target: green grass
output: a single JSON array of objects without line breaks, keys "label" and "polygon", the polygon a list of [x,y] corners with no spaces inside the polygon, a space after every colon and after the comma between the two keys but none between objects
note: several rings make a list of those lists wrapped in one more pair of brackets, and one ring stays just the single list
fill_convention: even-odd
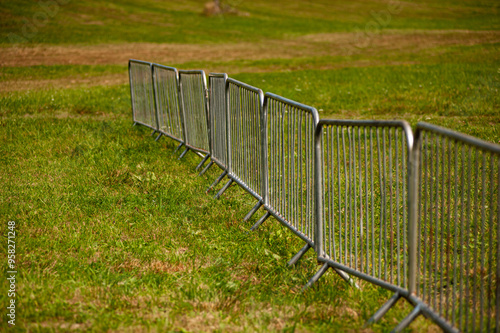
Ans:
[{"label": "green grass", "polygon": [[[89,113],[81,114],[73,107],[59,106],[69,111],[63,117],[49,106],[38,111],[35,118],[27,110],[13,111],[8,117],[2,116],[2,191],[0,216],[17,221],[19,265],[18,315],[20,326],[34,331],[70,328],[91,328],[96,331],[134,327],[173,330],[182,328],[204,331],[211,327],[232,331],[242,326],[251,331],[293,327],[318,331],[361,327],[364,319],[390,294],[370,287],[362,293],[355,292],[331,273],[309,293],[301,294],[298,289],[313,274],[317,267],[311,252],[296,268],[286,268],[286,261],[303,245],[290,233],[270,219],[258,232],[247,233],[250,223],[241,223],[241,218],[252,206],[253,200],[240,189],[233,186],[219,202],[204,194],[204,189],[219,171],[213,170],[205,177],[195,178],[194,167],[198,161],[193,154],[179,162],[172,155],[174,143],[164,139],[156,144],[144,128],[132,127],[126,102],[109,108],[98,93],[89,97]],[[401,319],[407,309],[399,308],[390,315]],[[384,319],[376,328],[387,329],[392,323]],[[72,92],[73,97],[89,95],[85,90]],[[56,91],[39,98],[49,101]],[[6,301],[5,292],[0,298],[3,305]],[[184,326],[191,320],[195,326]],[[18,138],[21,129],[23,140]]]},{"label": "green grass", "polygon": [[[139,42],[186,43],[212,43],[277,39],[322,32],[353,31],[357,29],[364,29],[367,23],[373,20],[373,13],[388,11],[389,1],[374,0],[348,4],[344,2],[327,0],[311,2],[304,4],[282,0],[272,2],[258,1],[247,2],[235,0],[227,3],[251,15],[247,16],[204,17],[200,15],[203,10],[204,1],[173,1],[163,2],[122,0],[118,2],[104,3],[93,0],[77,1],[63,1],[67,4],[59,6],[55,15],[49,15],[48,19],[40,18],[41,23],[33,29],[27,24],[27,34],[23,36],[23,28],[27,22],[34,23],[41,10],[37,2],[24,0],[15,2],[3,0],[1,2],[0,44],[5,46],[16,41],[12,34],[23,37],[25,44],[47,43],[52,44],[65,44],[82,43],[86,44]],[[494,30],[500,27],[498,3],[493,1],[450,1],[437,3],[429,1],[418,1],[415,5],[411,3],[402,3],[401,9],[391,15],[390,23],[380,28],[401,29],[459,29]]]},{"label": "green grass", "polygon": [[[127,64],[101,65],[57,65],[0,67],[0,82],[6,87],[22,82],[22,88],[0,92],[0,211],[4,235],[9,219],[17,222],[18,286],[18,326],[12,330],[43,332],[78,330],[109,331],[360,331],[367,320],[392,294],[364,283],[360,292],[349,287],[331,271],[310,291],[300,294],[300,289],[318,268],[312,250],[292,269],[285,264],[304,244],[271,218],[256,232],[247,233],[262,211],[246,223],[240,222],[255,201],[239,187],[232,186],[219,201],[203,192],[221,171],[214,168],[201,178],[194,170],[200,158],[190,153],[180,162],[173,153],[175,142],[163,138],[156,143],[146,128],[132,127],[129,88],[127,84],[107,85],[99,83],[103,77],[126,75]],[[351,56],[329,52],[331,45],[318,45],[317,52],[285,60],[280,52],[269,59],[207,60],[183,61],[172,65],[181,68],[203,68],[209,71],[225,71],[237,79],[317,108],[322,118],[375,119],[405,119],[412,125],[424,120],[500,144],[500,62],[499,43],[458,41],[451,45],[404,49],[377,46],[357,49]],[[306,2],[274,1],[230,2],[251,16],[201,17],[203,1],[123,1],[104,3],[87,0],[67,3],[22,46],[38,46],[136,42],[205,44],[288,40],[308,34],[356,31],[372,19],[372,12],[387,9],[387,1],[361,1],[354,3],[324,1]],[[408,34],[414,30],[455,29],[498,31],[500,25],[497,1],[421,1],[406,4],[384,29],[387,33]],[[30,20],[38,10],[36,1],[0,1],[0,47],[10,48],[9,34],[20,34],[25,18]],[[403,300],[371,329],[377,332],[388,331],[412,309]],[[410,330],[426,332],[433,329],[430,321],[420,318]],[[95,86],[83,87],[70,81],[81,79],[90,80]],[[71,88],[52,89],[50,82],[67,83]],[[0,291],[0,307],[5,309],[8,293]],[[1,245],[0,260],[6,261],[6,246]],[[6,280],[2,279],[0,290],[8,290]],[[6,322],[2,320],[0,330],[7,330]]]}]

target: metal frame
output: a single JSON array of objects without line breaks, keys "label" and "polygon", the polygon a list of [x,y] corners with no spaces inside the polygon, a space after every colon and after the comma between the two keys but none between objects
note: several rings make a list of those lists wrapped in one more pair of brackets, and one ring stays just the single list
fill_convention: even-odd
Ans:
[{"label": "metal frame", "polygon": [[[265,183],[264,163],[265,157],[265,148],[263,144],[264,136],[262,129],[264,128],[263,115],[263,111],[264,95],[261,89],[252,86],[237,80],[231,78],[227,78],[225,92],[226,92],[227,136],[227,168],[229,180],[215,196],[218,199],[228,187],[234,182],[239,185],[258,200],[256,204],[245,217],[244,221],[249,220],[254,213],[263,205],[266,191],[264,183]],[[249,145],[254,148],[252,152],[247,150],[248,156],[243,152],[233,148],[233,135],[240,149],[244,144]],[[256,227],[271,215],[267,212],[257,223]],[[261,172],[260,177],[252,177],[248,171]],[[243,113],[250,115],[250,119],[242,120]],[[239,96],[233,96],[231,89],[236,90]],[[239,174],[239,170],[234,170],[241,168],[244,170],[243,174]],[[234,129],[235,133],[231,133]],[[248,150],[252,149],[247,147]]]},{"label": "metal frame", "polygon": [[209,187],[206,191],[208,193],[214,186],[218,184],[227,173],[227,129],[226,96],[225,89],[228,76],[224,73],[209,73],[209,108],[210,114],[209,116],[211,141],[210,162],[200,173],[199,175],[203,174],[214,164],[220,167],[224,171]]},{"label": "metal frame", "polygon": [[[183,127],[185,139],[184,143],[186,147],[185,151],[180,155],[179,160],[186,155],[187,151],[192,150],[203,158],[202,162],[198,165],[197,169],[202,166],[205,161],[210,157],[211,144],[210,139],[210,131],[208,101],[208,92],[206,84],[206,77],[204,71],[200,70],[179,70],[179,82],[180,102],[183,118]],[[201,100],[197,101],[187,100],[184,95],[190,93],[195,94],[201,94]],[[187,77],[195,77],[199,76],[199,82],[189,82]],[[196,129],[206,130],[206,133],[196,133]],[[200,84],[199,87],[195,85]]]},{"label": "metal frame", "polygon": [[[312,285],[331,267],[345,279],[351,282],[348,273],[395,293],[367,323],[377,321],[401,298],[408,300],[415,308],[393,331],[400,332],[421,314],[432,320],[446,332],[457,332],[465,326],[465,330],[500,330],[500,190],[500,146],[428,123],[418,123],[415,136],[405,121],[320,120],[316,109],[259,89],[221,74],[209,74],[209,80],[224,80],[224,92],[212,90],[212,81],[209,100],[205,74],[200,70],[182,70],[138,60],[130,59],[128,66],[133,122],[145,126],[164,135],[187,146],[180,159],[191,149],[203,158],[197,169],[210,158],[210,163],[200,174],[215,163],[224,171],[209,189],[227,175],[229,180],[218,193],[218,198],[234,181],[259,201],[243,219],[247,220],[263,205],[266,212],[253,226],[252,231],[272,215],[307,244],[288,263],[293,264],[312,247],[317,253],[317,261],[323,265],[305,287]],[[396,206],[391,200],[389,207],[398,207],[396,212],[398,244],[396,254],[407,249],[402,265],[397,257],[397,267],[386,243],[383,248],[390,257],[380,261],[379,265],[390,263],[383,276],[369,268],[368,249],[365,254],[367,266],[358,266],[358,245],[351,246],[358,240],[358,232],[364,228],[361,211],[358,225],[356,211],[366,199],[365,216],[369,209],[368,198],[381,194],[380,206],[387,204],[384,198],[392,198],[394,193],[386,194],[386,178],[388,182],[396,181]],[[280,165],[295,163],[295,155],[300,149],[293,140],[306,126],[315,129],[309,140],[313,140],[313,184],[306,184],[306,188],[312,187],[314,230],[302,231],[298,229],[293,195],[303,196],[303,184],[289,184],[298,170],[286,169],[287,175],[270,175],[269,162],[275,167],[273,158],[281,159]],[[327,129],[336,127],[338,150],[340,146],[339,130],[347,129],[349,148],[342,136],[345,178],[340,177],[340,153],[337,149],[339,177],[325,175],[325,164],[336,165],[333,157],[323,156],[326,148],[332,153],[334,138]],[[367,177],[368,171],[367,154],[378,155],[380,187],[368,189]],[[344,241],[352,247],[345,260],[327,251],[325,245],[335,249],[335,232],[341,230],[347,235]],[[291,190],[285,194],[283,207],[276,207],[272,200],[269,183],[278,181]],[[177,116],[180,136],[160,127],[160,120],[172,112]],[[373,129],[382,130],[383,153],[366,144],[368,130],[371,138]],[[325,226],[324,219],[326,212],[331,216],[344,214],[345,219],[356,224],[347,232],[348,222],[338,221],[339,228],[331,221]],[[283,124],[278,126],[278,118],[268,119],[272,103],[279,103],[290,111],[280,110]],[[166,70],[173,73],[168,92],[163,91],[158,72]],[[466,275],[465,287],[461,285],[465,268],[490,273],[484,277]],[[334,198],[334,192],[323,187],[325,182],[332,188],[331,178],[337,180],[339,188],[337,197],[345,193],[345,199]],[[282,152],[277,152],[271,142],[273,135],[281,135]],[[166,109],[162,99],[167,93],[171,103],[177,103],[177,110]],[[359,249],[375,244],[375,237],[365,243],[361,232]],[[394,166],[391,153],[394,147],[390,136],[394,131],[396,155]],[[435,244],[434,253],[427,258],[428,238],[431,247]],[[450,294],[455,297],[448,306],[442,299]],[[338,199],[338,213],[331,205],[332,198]],[[387,222],[371,218],[372,226],[376,221],[387,228]],[[309,116],[310,122],[305,125],[297,120]],[[391,234],[393,212],[381,207],[391,219]],[[366,186],[361,195],[356,190],[357,178],[359,187]],[[465,295],[454,294],[456,289],[465,288]],[[190,81],[187,76],[199,76],[199,82]],[[402,173],[393,178],[393,166]],[[467,263],[463,267],[455,265],[457,259]],[[142,66],[140,77],[133,66]],[[457,235],[465,236],[457,246]],[[390,146],[385,146],[387,129]],[[449,267],[459,271],[460,275],[451,272]],[[443,282],[452,282],[447,290]],[[384,168],[387,159],[389,176]],[[366,169],[361,166],[363,154]],[[432,201],[429,209],[422,207]],[[355,211],[348,217],[347,210]],[[399,216],[405,217],[401,225]],[[225,126],[218,132],[220,123]]]},{"label": "metal frame", "polygon": [[[184,126],[183,121],[183,117],[180,100],[179,81],[179,77],[178,70],[173,67],[165,66],[153,63],[152,66],[154,86],[157,112],[158,132],[160,133],[156,140],[159,140],[162,135],[164,135],[182,144],[185,142]],[[160,78],[161,72],[172,73],[165,83]],[[165,126],[163,126],[165,122],[169,123]]]},{"label": "metal frame", "polygon": [[[316,250],[319,262],[323,264],[322,270],[309,281],[308,286],[315,282],[328,267],[332,267],[394,292],[394,296],[367,322],[371,323],[377,321],[395,304],[400,297],[408,295],[405,280],[406,276],[398,269],[407,265],[407,261],[400,262],[399,255],[392,253],[388,253],[387,240],[384,245],[385,257],[385,266],[388,258],[392,269],[394,259],[393,255],[397,257],[397,277],[394,282],[391,273],[387,279],[387,265],[383,277],[380,265],[377,276],[373,267],[370,275],[370,261],[375,262],[375,258],[368,258],[368,252],[363,253],[363,248],[373,246],[376,238],[372,236],[371,242],[367,237],[371,236],[368,231],[363,235],[364,221],[366,229],[371,221],[372,231],[376,222],[373,213],[377,206],[373,202],[374,193],[373,181],[374,169],[371,157],[373,153],[372,141],[372,130],[377,129],[377,144],[379,129],[382,129],[383,153],[378,155],[380,168],[379,172],[380,182],[380,195],[385,198],[388,178],[390,198],[389,204],[384,198],[380,203],[381,212],[388,207],[399,206],[399,202],[404,202],[401,211],[403,223],[399,224],[399,215],[397,219],[397,249],[403,253],[407,246],[404,220],[408,221],[410,201],[405,192],[404,181],[409,187],[410,177],[409,172],[411,151],[413,146],[413,136],[410,126],[404,121],[346,120],[320,120],[315,133],[316,225]],[[337,162],[338,175],[334,175],[332,170],[326,170],[331,174],[326,178],[324,171],[325,160],[323,153],[327,148],[335,156],[334,146],[337,147],[337,157],[340,162],[340,151],[343,150],[344,163]],[[334,196],[336,189],[332,183],[328,183],[330,192],[328,202],[323,202],[325,194],[323,185],[327,179],[337,179],[338,185],[337,197]],[[367,177],[370,168],[372,180],[371,202],[369,207]],[[392,200],[393,178],[396,178],[396,205]],[[394,166],[396,177],[393,177],[392,154],[392,144],[395,143],[395,161]],[[332,259],[325,249],[325,243],[327,236],[329,240],[329,249],[335,254]],[[323,219],[328,209],[331,219],[330,224],[325,227]],[[385,211],[381,223],[387,238],[387,224]],[[338,210],[343,209],[345,221],[340,221],[341,217],[334,210],[336,203]],[[337,128],[337,141],[327,128],[325,133],[325,127]],[[364,179],[361,165],[356,166],[357,157],[365,163]],[[388,129],[389,152],[386,156],[386,133],[384,129]],[[340,238],[338,257],[336,253],[336,231]],[[347,130],[349,147],[345,147],[344,130]],[[345,174],[344,183],[342,185],[340,170],[343,166]],[[398,194],[399,178],[403,179],[402,190]],[[367,146],[367,134],[366,129],[370,129],[370,145]],[[333,156],[327,156],[326,162],[335,163]],[[392,217],[390,217],[390,227],[391,237],[393,232]],[[340,136],[339,127],[342,131],[342,148],[340,148]],[[345,243],[345,251],[342,255],[341,243]],[[336,214],[338,218],[338,230],[334,221]],[[357,218],[357,205],[362,208]],[[367,256],[365,266],[363,266],[363,255]],[[363,220],[363,206],[366,211],[364,216],[368,221]],[[397,154],[401,143],[401,157]],[[371,156],[369,169],[367,155]],[[359,187],[356,188],[356,179],[359,178]],[[390,136],[394,128],[394,141]],[[342,201],[341,193],[345,194],[345,200]],[[398,138],[398,131],[402,132],[402,137]],[[323,142],[325,134],[329,141]],[[362,196],[366,196],[364,206]],[[360,142],[363,136],[365,145]],[[401,165],[396,164],[400,157]],[[386,169],[386,160],[390,162]],[[356,198],[359,194],[359,200],[356,204]],[[393,243],[391,239],[390,246],[392,250]],[[399,237],[403,234],[402,243]],[[349,155],[349,163],[345,160]],[[380,230],[381,238],[384,231]],[[355,142],[356,136],[360,141]],[[362,181],[366,185],[363,189]],[[362,253],[358,259],[358,252]],[[401,175],[397,174],[401,169]],[[406,177],[402,174],[406,171]],[[405,204],[408,208],[405,212]],[[382,242],[379,245],[382,250]],[[381,149],[379,144],[376,148]]]},{"label": "metal frame", "polygon": [[[410,241],[409,292],[408,299],[416,308],[396,329],[401,330],[407,326],[421,313],[432,320],[446,332],[457,332],[461,330],[500,331],[500,239],[500,145],[483,141],[473,137],[431,124],[420,122],[416,127],[414,148],[412,152],[412,163],[410,193],[411,198],[409,235]],[[485,265],[489,265],[490,271],[496,264],[496,269],[483,279],[480,272],[488,272]],[[492,312],[484,311],[484,297],[487,297],[487,306]],[[421,246],[421,242],[426,244],[429,238],[431,246]],[[479,300],[479,307],[475,306],[477,296]],[[484,290],[485,285],[489,289],[485,296]],[[443,296],[448,299],[443,307]],[[477,291],[473,287],[480,288],[479,296]],[[476,310],[479,316],[479,323],[476,318]],[[494,321],[489,320],[494,312]],[[433,245],[434,249],[435,255],[431,254]],[[427,229],[432,232],[427,236]],[[432,204],[427,207],[429,199]],[[489,212],[484,211],[489,206]],[[489,251],[484,246],[489,245]],[[486,317],[486,323],[482,320]]]},{"label": "metal frame", "polygon": [[[134,125],[139,124],[154,130],[153,134],[158,131],[158,123],[156,101],[154,85],[154,81],[152,63],[140,60],[130,59],[128,64],[129,78],[131,98],[132,109],[132,113]],[[150,124],[143,120],[137,119],[136,98],[139,92],[135,91],[136,86],[135,79],[133,72],[133,64],[136,64],[148,67],[148,72],[150,76],[150,84],[151,96],[143,96],[145,99],[149,97],[149,105],[151,105],[153,109],[148,111],[144,109],[144,113],[150,112],[151,121],[157,124]]]},{"label": "metal frame", "polygon": [[[263,144],[265,149],[264,155],[265,193],[264,208],[275,218],[289,229],[307,244],[289,261],[289,265],[295,264],[314,244],[314,170],[313,166],[314,154],[314,148],[313,139],[316,126],[319,121],[319,116],[316,109],[272,93],[265,93],[264,98],[264,124],[263,128],[264,134]],[[300,206],[298,215],[291,212],[294,206]],[[282,196],[280,200],[271,193],[270,184],[272,189],[278,192],[277,196]],[[270,172],[269,163],[273,164]],[[288,195],[288,200],[283,197]],[[302,189],[306,187],[305,193]],[[307,218],[311,219],[309,224]]]}]

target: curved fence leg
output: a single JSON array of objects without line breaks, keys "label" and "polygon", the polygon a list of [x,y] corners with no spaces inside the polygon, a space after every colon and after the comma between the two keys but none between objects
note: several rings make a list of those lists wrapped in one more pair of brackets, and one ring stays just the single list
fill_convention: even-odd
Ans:
[{"label": "curved fence leg", "polygon": [[160,133],[155,140],[156,141],[157,141],[162,137],[162,133]]},{"label": "curved fence leg", "polygon": [[132,127],[137,125],[137,123],[135,121],[132,126]]},{"label": "curved fence leg", "polygon": [[154,129],[150,136],[152,136],[158,131],[155,130]]},{"label": "curved fence leg", "polygon": [[253,215],[262,205],[263,204],[262,201],[259,201],[247,214],[244,218],[243,221],[244,222],[248,221]]},{"label": "curved fence leg", "polygon": [[381,319],[394,305],[401,297],[401,295],[397,292],[374,314],[367,322],[366,322],[364,327],[366,328],[367,326],[371,325]]},{"label": "curved fence leg", "polygon": [[253,231],[259,227],[266,219],[270,217],[271,214],[269,212],[265,212],[267,213],[261,217],[251,228],[250,230]]},{"label": "curved fence leg", "polygon": [[206,154],[204,158],[202,160],[197,166],[195,170],[196,171],[198,171],[203,165],[210,157],[210,154]]},{"label": "curved fence leg", "polygon": [[304,247],[288,262],[288,266],[291,266],[297,263],[300,259],[311,247],[312,246],[308,243],[306,243]]},{"label": "curved fence leg", "polygon": [[227,174],[228,173],[226,169],[207,189],[205,192],[206,193],[210,192],[212,188],[218,184]]},{"label": "curved fence leg", "polygon": [[221,189],[214,197],[216,199],[220,198],[220,197],[228,187],[232,184],[233,180],[234,179],[230,179]]},{"label": "curved fence leg", "polygon": [[419,304],[414,310],[397,325],[391,332],[392,333],[396,333],[400,332],[408,326],[421,314],[421,309]]},{"label": "curved fence leg", "polygon": [[213,161],[210,161],[209,165],[208,163],[207,166],[197,175],[199,176],[203,175],[214,163]]}]

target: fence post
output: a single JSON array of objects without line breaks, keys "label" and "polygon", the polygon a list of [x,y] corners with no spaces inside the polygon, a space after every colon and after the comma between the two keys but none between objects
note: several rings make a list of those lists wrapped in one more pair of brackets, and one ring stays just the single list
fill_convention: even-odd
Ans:
[{"label": "fence post", "polygon": [[323,176],[322,135],[322,130],[323,126],[317,123],[315,127],[315,152],[314,157],[315,173],[314,177],[315,181],[315,204],[316,202],[315,211],[316,228],[315,241],[315,250],[318,256],[324,256],[322,235],[323,233],[323,214],[322,210],[323,206]]},{"label": "fence post", "polygon": [[421,141],[420,131],[416,131],[414,139],[414,143],[410,155],[409,189],[408,197],[409,215],[408,240],[409,251],[408,266],[409,264],[408,273],[408,291],[410,295],[415,294],[416,290],[417,266],[418,228],[419,192],[420,155]]}]

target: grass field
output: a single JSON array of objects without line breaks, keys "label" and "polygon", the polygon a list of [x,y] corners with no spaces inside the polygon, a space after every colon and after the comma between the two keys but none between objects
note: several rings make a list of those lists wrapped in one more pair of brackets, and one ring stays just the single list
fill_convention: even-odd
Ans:
[{"label": "grass field", "polygon": [[[156,143],[145,128],[132,127],[127,60],[137,58],[185,69],[201,68],[209,72],[225,71],[232,77],[317,108],[322,118],[375,119],[404,119],[414,126],[419,120],[441,125],[500,144],[500,4],[496,1],[432,1],[396,2],[369,0],[347,3],[340,1],[226,1],[242,12],[242,16],[202,17],[203,1],[120,0],[112,3],[61,0],[43,16],[39,1],[0,1],[0,226],[6,238],[8,220],[16,221],[17,263],[18,275],[15,331],[253,331],[317,332],[322,331],[387,332],[411,310],[403,300],[378,323],[363,330],[364,323],[392,294],[361,282],[362,291],[353,290],[331,271],[310,291],[300,294],[300,289],[318,268],[312,250],[292,269],[285,264],[304,244],[271,218],[257,232],[247,233],[259,215],[247,223],[240,222],[255,202],[240,188],[233,185],[219,202],[203,193],[219,172],[214,168],[201,178],[193,171],[199,159],[191,153],[181,162],[172,155],[176,144],[163,138]],[[409,329],[416,332],[439,331],[428,321],[420,317]],[[9,301],[7,280],[1,279],[0,308],[5,309]],[[3,240],[0,257],[7,272],[7,239]],[[3,309],[0,332],[8,328]]]}]

